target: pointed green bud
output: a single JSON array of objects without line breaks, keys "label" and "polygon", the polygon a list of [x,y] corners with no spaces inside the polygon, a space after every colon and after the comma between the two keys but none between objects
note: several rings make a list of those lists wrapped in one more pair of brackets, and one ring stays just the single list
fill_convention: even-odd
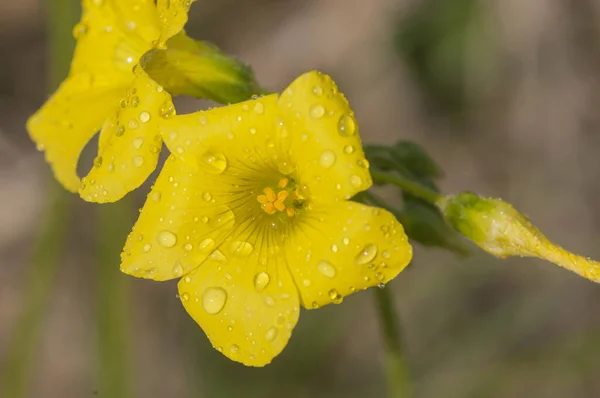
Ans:
[{"label": "pointed green bud", "polygon": [[592,260],[569,252],[548,240],[527,218],[510,204],[498,199],[482,198],[472,193],[462,193],[454,196],[449,196],[440,201],[439,205],[447,221],[460,233],[471,240],[484,250],[497,257],[502,258],[509,256],[536,257],[552,262],[579,275],[596,282],[600,282],[600,263]]},{"label": "pointed green bud", "polygon": [[213,100],[219,103],[225,104],[241,102],[250,98],[254,95],[264,94],[257,84],[251,68],[232,57],[225,54],[212,44],[207,42],[193,40],[181,32],[167,41],[166,49],[155,48],[145,53],[140,59],[140,63],[146,73],[172,95],[188,95],[193,97]]}]

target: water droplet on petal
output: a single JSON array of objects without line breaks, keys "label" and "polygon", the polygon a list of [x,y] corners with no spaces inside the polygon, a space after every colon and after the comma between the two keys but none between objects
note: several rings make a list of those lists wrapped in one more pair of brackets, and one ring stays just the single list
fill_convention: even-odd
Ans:
[{"label": "water droplet on petal", "polygon": [[232,245],[232,249],[234,253],[234,254],[240,257],[245,257],[251,254],[253,250],[253,246],[249,242],[241,241],[235,241]]},{"label": "water droplet on petal", "polygon": [[255,276],[254,281],[255,289],[260,292],[260,291],[264,290],[269,283],[270,282],[270,278],[268,274],[264,272],[260,272]]},{"label": "water droplet on petal", "polygon": [[186,243],[184,246],[184,250],[187,251],[191,251],[193,249],[193,245],[190,243]]},{"label": "water droplet on petal", "polygon": [[152,245],[148,243],[143,246],[143,251],[145,252],[149,252],[151,249]]},{"label": "water droplet on petal", "polygon": [[315,95],[319,97],[323,95],[323,90],[321,86],[317,85],[315,85],[312,90],[314,94]]},{"label": "water droplet on petal", "polygon": [[331,247],[332,252],[337,253],[339,249],[337,245],[333,244]]},{"label": "water droplet on petal", "polygon": [[276,338],[278,330],[274,327],[272,327],[266,332],[265,339],[268,341],[272,341]]},{"label": "water droplet on petal", "polygon": [[172,232],[167,230],[162,230],[164,231],[159,232],[157,238],[158,241],[160,245],[164,247],[169,248],[173,247],[177,242],[177,236],[173,233]]},{"label": "water droplet on petal", "polygon": [[359,188],[362,186],[362,178],[357,175],[352,175],[350,178],[350,182],[354,187]]},{"label": "water droplet on petal", "polygon": [[238,346],[234,344],[230,347],[230,352],[233,354],[237,353],[239,350],[239,346]]},{"label": "water droplet on petal", "polygon": [[199,246],[199,250],[202,252],[208,253],[212,252],[216,244],[214,240],[210,238],[207,238],[200,242]]},{"label": "water droplet on petal", "polygon": [[205,201],[210,202],[212,199],[212,195],[208,192],[204,192],[202,196]]},{"label": "water droplet on petal", "polygon": [[319,161],[321,166],[325,168],[329,168],[335,163],[336,157],[334,152],[330,150],[327,150],[323,152],[322,153]]},{"label": "water droplet on petal", "polygon": [[208,152],[200,157],[200,164],[207,167],[207,171],[213,174],[219,174],[223,172],[227,167],[227,159],[222,153]]},{"label": "water droplet on petal", "polygon": [[340,117],[338,124],[338,133],[342,136],[348,137],[354,135],[356,131],[356,123],[354,119],[351,115],[345,114]]},{"label": "water droplet on petal", "polygon": [[161,193],[159,191],[155,191],[151,193],[150,198],[154,201],[159,201],[161,198]]},{"label": "water droplet on petal", "polygon": [[177,262],[173,268],[173,275],[174,277],[178,277],[182,275],[183,273],[183,267],[181,263]]},{"label": "water droplet on petal", "polygon": [[217,249],[210,254],[210,258],[222,264],[226,264],[228,260],[227,259],[223,253]]},{"label": "water droplet on petal", "polygon": [[309,113],[310,111],[310,116],[315,119],[320,118],[324,115],[325,111],[325,108],[321,105],[320,104],[316,104],[311,107]]},{"label": "water droplet on petal", "polygon": [[150,119],[150,114],[146,111],[140,113],[139,118],[142,123],[145,123],[149,121]]},{"label": "water droplet on petal", "polygon": [[336,271],[335,267],[326,261],[322,261],[318,263],[317,268],[320,273],[325,276],[329,278],[334,278],[336,275]]},{"label": "water droplet on petal", "polygon": [[374,244],[368,244],[363,247],[363,248],[358,254],[355,258],[355,263],[359,265],[363,265],[368,263],[370,262],[376,257],[378,250],[377,246]]},{"label": "water droplet on petal", "polygon": [[144,158],[141,156],[135,156],[133,159],[133,163],[135,167],[141,167],[144,163]]},{"label": "water droplet on petal", "polygon": [[99,156],[94,159],[94,166],[96,167],[100,167],[102,166],[103,158],[100,156]]},{"label": "water droplet on petal", "polygon": [[218,313],[222,310],[225,305],[227,298],[227,294],[225,290],[221,288],[217,287],[212,287],[206,289],[202,296],[202,305],[205,311],[209,314],[213,315]]},{"label": "water droplet on petal", "polygon": [[132,141],[133,148],[140,149],[142,146],[144,142],[144,138],[140,137],[136,138]]},{"label": "water droplet on petal", "polygon": [[362,168],[367,169],[368,169],[370,165],[367,159],[361,159],[357,161],[357,165]]},{"label": "water droplet on petal", "polygon": [[329,298],[336,304],[338,304],[342,302],[343,300],[343,298],[336,289],[331,289],[328,294]]},{"label": "water droplet on petal", "polygon": [[181,300],[184,301],[188,301],[189,299],[189,294],[186,292],[181,295]]},{"label": "water droplet on petal", "polygon": [[275,301],[273,297],[269,296],[265,296],[264,298],[265,304],[269,307],[273,307],[275,305]]},{"label": "water droplet on petal", "polygon": [[256,102],[256,103],[254,107],[254,112],[257,114],[263,114],[264,112],[264,105],[260,102]]},{"label": "water droplet on petal", "polygon": [[344,152],[349,155],[353,153],[354,153],[355,149],[352,145],[348,145],[344,147]]}]

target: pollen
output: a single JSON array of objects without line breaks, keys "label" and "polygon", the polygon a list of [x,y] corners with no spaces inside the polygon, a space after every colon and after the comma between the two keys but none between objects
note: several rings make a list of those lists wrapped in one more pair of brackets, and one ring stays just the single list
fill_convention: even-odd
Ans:
[{"label": "pollen", "polygon": [[[278,212],[285,213],[287,216],[292,217],[296,214],[296,210],[294,208],[294,203],[298,198],[298,194],[294,189],[292,192],[289,186],[288,188],[289,178],[283,178],[278,182],[277,186],[283,189],[276,193],[270,186],[263,189],[263,194],[258,195],[256,199],[261,204],[261,208],[268,214],[272,215]],[[291,203],[285,203],[289,198],[293,199]]]}]

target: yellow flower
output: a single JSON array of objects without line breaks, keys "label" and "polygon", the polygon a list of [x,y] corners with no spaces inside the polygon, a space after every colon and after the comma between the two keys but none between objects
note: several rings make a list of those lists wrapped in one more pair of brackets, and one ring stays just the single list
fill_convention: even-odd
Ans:
[{"label": "yellow flower", "polygon": [[310,309],[341,302],[343,297],[361,289],[386,283],[397,275],[410,261],[413,252],[402,227],[389,212],[348,200],[354,195],[369,188],[372,183],[353,114],[346,100],[329,77],[311,71],[294,81],[281,96],[275,94],[234,105],[162,120],[158,127],[171,153],[147,200],[122,253],[122,271],[138,277],[162,280],[181,278],[178,285],[180,298],[188,313],[200,324],[215,348],[231,359],[252,366],[264,366],[283,350],[298,319],[300,306]]},{"label": "yellow flower", "polygon": [[163,48],[168,39],[181,31],[187,19],[191,0],[158,0],[157,4],[152,0],[84,0],[82,18],[73,31],[77,44],[69,75],[54,94],[27,122],[28,131],[40,150],[44,150],[47,160],[52,166],[55,176],[66,189],[76,192],[82,184],[77,173],[77,165],[81,151],[97,131],[101,129],[98,156],[80,193],[86,200],[98,202],[115,201],[140,185],[155,168],[161,145],[155,115],[171,116],[174,112],[170,95],[148,77],[140,67],[133,68],[144,53],[154,47]]}]

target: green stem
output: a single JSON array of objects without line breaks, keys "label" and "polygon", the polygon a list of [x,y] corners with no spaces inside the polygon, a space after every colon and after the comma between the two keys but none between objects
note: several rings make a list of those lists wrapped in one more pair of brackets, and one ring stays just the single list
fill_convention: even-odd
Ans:
[{"label": "green stem", "polygon": [[385,364],[389,398],[407,398],[412,395],[410,379],[409,368],[402,347],[401,335],[398,315],[394,307],[392,298],[389,289],[384,288],[382,289],[374,289],[375,298],[381,324],[382,333],[384,338],[385,352]]},{"label": "green stem", "polygon": [[126,197],[117,203],[97,206],[96,211],[99,232],[97,250],[96,288],[98,377],[98,386],[102,396],[124,398],[131,397],[133,393],[131,385],[128,324],[129,282],[128,278],[119,272],[119,255],[133,221],[133,209],[130,198]]},{"label": "green stem", "polygon": [[379,171],[371,171],[372,178],[375,182],[392,184],[409,193],[433,204],[436,204],[444,198],[436,192],[427,188],[426,188],[419,184],[400,176],[387,174]]},{"label": "green stem", "polygon": [[[33,248],[27,284],[24,288],[24,304],[9,344],[0,381],[0,397],[17,398],[26,396],[29,383],[30,372],[38,345],[41,329],[41,325],[49,303],[64,247],[70,218],[71,196],[52,179],[49,183],[46,192],[47,201],[42,218],[40,230]],[[74,46],[74,42],[70,28],[76,23],[79,16],[79,0],[52,0],[48,6],[48,32],[51,51],[50,58],[49,87],[53,90],[67,74]]]}]

